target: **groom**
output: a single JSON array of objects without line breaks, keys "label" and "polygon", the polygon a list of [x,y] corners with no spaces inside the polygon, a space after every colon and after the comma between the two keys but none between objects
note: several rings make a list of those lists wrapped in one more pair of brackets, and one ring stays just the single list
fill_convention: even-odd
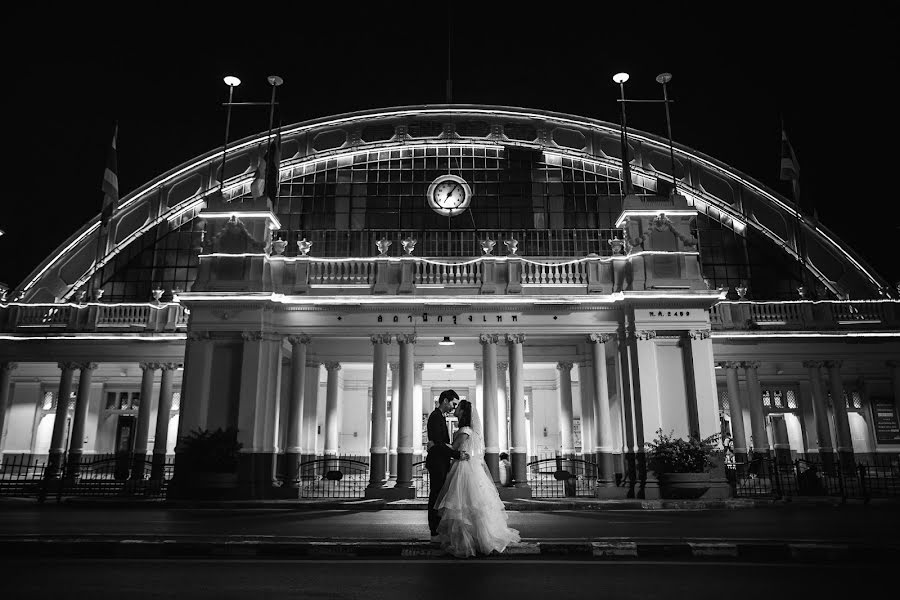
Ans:
[{"label": "groom", "polygon": [[437,530],[440,519],[438,512],[435,508],[435,504],[450,469],[450,459],[467,460],[469,455],[464,451],[458,451],[448,447],[450,440],[445,415],[451,412],[459,398],[458,394],[454,390],[450,389],[442,392],[439,397],[437,408],[430,414],[427,424],[428,451],[425,465],[429,473],[430,489],[428,505],[428,520],[431,536],[438,536]]}]

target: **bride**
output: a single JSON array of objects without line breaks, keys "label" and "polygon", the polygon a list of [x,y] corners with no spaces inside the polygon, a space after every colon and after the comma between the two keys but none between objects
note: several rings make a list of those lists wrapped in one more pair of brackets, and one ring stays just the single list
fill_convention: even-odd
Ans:
[{"label": "bride", "polygon": [[480,418],[468,400],[460,400],[454,413],[458,420],[459,428],[455,434],[452,449],[468,451],[469,460],[455,461],[439,494],[435,506],[441,516],[438,532],[440,544],[444,550],[460,558],[495,552],[503,552],[509,544],[520,541],[519,532],[506,526],[508,517],[484,459],[485,449]]}]

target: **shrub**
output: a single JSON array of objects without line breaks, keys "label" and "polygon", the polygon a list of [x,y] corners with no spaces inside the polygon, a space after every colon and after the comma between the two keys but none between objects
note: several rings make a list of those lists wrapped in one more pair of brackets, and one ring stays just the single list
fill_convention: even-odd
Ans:
[{"label": "shrub", "polygon": [[674,430],[667,435],[658,428],[656,438],[651,442],[646,442],[649,469],[657,474],[664,473],[700,473],[707,472],[712,465],[712,458],[719,453],[717,445],[719,434],[715,434],[703,439],[698,435],[692,435],[687,439],[674,437]]},{"label": "shrub", "polygon": [[202,472],[231,473],[237,471],[238,461],[238,454],[243,445],[237,439],[237,428],[230,427],[225,430],[219,428],[214,431],[203,429],[195,429],[183,438],[183,454],[192,470]]}]

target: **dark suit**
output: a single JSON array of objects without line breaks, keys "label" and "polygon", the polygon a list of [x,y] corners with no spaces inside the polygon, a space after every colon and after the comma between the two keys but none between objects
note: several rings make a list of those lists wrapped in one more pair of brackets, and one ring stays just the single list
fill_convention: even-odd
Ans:
[{"label": "dark suit", "polygon": [[427,424],[427,434],[428,440],[433,441],[434,445],[428,452],[425,464],[429,472],[430,490],[428,505],[428,517],[429,527],[432,535],[436,534],[440,518],[439,513],[434,509],[437,498],[449,472],[451,458],[460,459],[459,451],[451,449],[447,445],[450,441],[449,434],[444,414],[439,409],[435,409],[429,416]]}]

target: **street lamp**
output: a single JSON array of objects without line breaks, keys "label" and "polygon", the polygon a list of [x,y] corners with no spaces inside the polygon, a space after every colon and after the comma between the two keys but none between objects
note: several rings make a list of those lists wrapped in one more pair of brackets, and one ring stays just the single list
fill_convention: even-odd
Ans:
[{"label": "street lamp", "polygon": [[621,149],[623,196],[627,196],[634,193],[631,178],[628,150],[626,117],[625,104],[624,83],[628,81],[629,77],[628,73],[622,72],[613,75],[613,81],[619,85],[621,97]]},{"label": "street lamp", "polygon": [[656,77],[656,81],[662,85],[663,89],[666,117],[667,131],[669,140],[670,152],[670,158],[672,173],[673,187],[672,191],[673,195],[677,194],[677,181],[675,172],[674,153],[673,142],[669,109],[669,101],[667,91],[667,83],[672,80],[672,73],[665,72],[660,74]]},{"label": "street lamp", "polygon": [[223,147],[222,161],[220,183],[220,193],[223,189],[225,176],[225,163],[228,140],[229,136],[231,112],[232,103],[234,88],[241,84],[241,80],[237,76],[227,75],[223,80],[228,87],[229,93],[226,111],[226,118],[225,137]]}]

